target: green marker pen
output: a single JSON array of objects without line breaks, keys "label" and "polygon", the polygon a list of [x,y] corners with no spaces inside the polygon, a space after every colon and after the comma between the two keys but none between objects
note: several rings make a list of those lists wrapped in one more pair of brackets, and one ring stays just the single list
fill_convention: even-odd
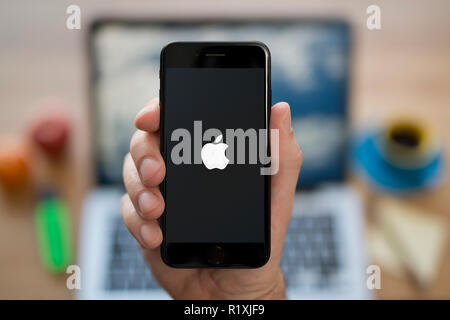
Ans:
[{"label": "green marker pen", "polygon": [[35,212],[35,219],[39,250],[41,261],[45,268],[54,273],[65,272],[67,267],[72,262],[72,247],[70,221],[69,213],[66,206],[61,199],[56,196],[55,191],[47,190],[40,198],[37,204]]}]

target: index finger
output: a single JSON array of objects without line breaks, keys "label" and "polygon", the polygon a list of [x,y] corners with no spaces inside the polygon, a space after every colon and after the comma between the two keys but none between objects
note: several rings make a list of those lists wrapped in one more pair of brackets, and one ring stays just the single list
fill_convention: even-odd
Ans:
[{"label": "index finger", "polygon": [[148,102],[144,108],[140,110],[135,119],[134,123],[137,128],[144,131],[151,132],[157,132],[159,129],[160,117],[160,113],[159,98],[154,98]]}]

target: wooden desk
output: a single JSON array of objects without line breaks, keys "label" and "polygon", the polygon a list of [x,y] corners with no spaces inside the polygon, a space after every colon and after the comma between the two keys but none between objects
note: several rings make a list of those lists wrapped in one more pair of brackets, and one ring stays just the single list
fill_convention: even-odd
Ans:
[{"label": "wooden desk", "polygon": [[[355,55],[352,103],[352,122],[355,127],[360,127],[394,113],[413,114],[426,119],[434,125],[443,138],[446,149],[450,151],[450,22],[447,17],[450,7],[449,1],[435,1],[431,4],[420,1],[377,1],[382,9],[382,31],[370,31],[365,28],[365,10],[372,1],[351,0],[344,3],[337,1],[306,1],[301,4],[291,1],[280,2],[240,1],[230,5],[230,1],[223,1],[220,15],[246,16],[250,13],[277,16],[292,16],[340,14],[349,18],[355,26]],[[89,147],[88,108],[86,96],[86,68],[84,41],[85,23],[95,15],[134,13],[141,16],[143,11],[157,17],[169,15],[179,17],[196,15],[217,16],[217,2],[199,1],[174,5],[160,0],[145,5],[139,1],[129,1],[112,7],[108,1],[77,1],[82,10],[83,31],[65,30],[65,4],[41,0],[36,6],[17,0],[0,9],[0,19],[9,23],[0,29],[0,89],[1,95],[0,118],[0,135],[21,135],[34,101],[43,97],[55,95],[67,101],[75,126],[69,161],[52,171],[53,180],[68,203],[74,220],[74,235],[78,232],[80,210],[83,198],[90,188],[92,181]],[[0,192],[0,298],[51,298],[64,299],[73,297],[73,293],[65,288],[65,276],[50,275],[42,269],[38,259],[33,218],[33,191],[29,191],[15,199],[10,199]],[[406,277],[383,273],[382,283],[383,289],[377,292],[378,298],[450,298],[450,246],[448,243],[439,274],[433,286],[426,292],[418,291]],[[415,197],[409,201],[444,218],[448,227],[450,218],[450,185],[448,179],[440,189]],[[367,187],[357,179],[352,182],[367,199],[373,199]],[[42,161],[40,156],[33,161]]]}]

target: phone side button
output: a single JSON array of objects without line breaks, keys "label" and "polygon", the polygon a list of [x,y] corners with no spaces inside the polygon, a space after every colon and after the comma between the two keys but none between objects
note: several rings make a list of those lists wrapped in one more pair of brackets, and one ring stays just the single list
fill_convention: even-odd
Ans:
[{"label": "phone side button", "polygon": [[207,258],[209,263],[215,265],[217,265],[223,262],[224,258],[224,251],[222,247],[217,245],[213,245],[209,247],[207,251]]}]

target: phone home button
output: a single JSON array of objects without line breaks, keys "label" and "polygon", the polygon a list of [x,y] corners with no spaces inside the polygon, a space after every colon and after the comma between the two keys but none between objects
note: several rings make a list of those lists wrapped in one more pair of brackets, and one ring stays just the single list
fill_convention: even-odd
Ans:
[{"label": "phone home button", "polygon": [[208,246],[207,254],[207,258],[208,262],[212,264],[217,265],[223,262],[224,258],[224,251],[222,247],[218,245],[213,245],[209,247]]}]

